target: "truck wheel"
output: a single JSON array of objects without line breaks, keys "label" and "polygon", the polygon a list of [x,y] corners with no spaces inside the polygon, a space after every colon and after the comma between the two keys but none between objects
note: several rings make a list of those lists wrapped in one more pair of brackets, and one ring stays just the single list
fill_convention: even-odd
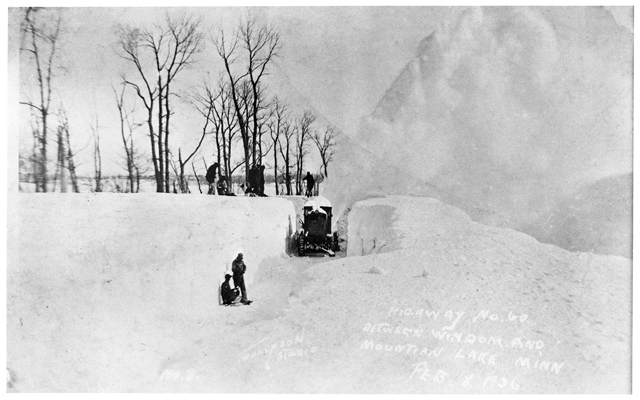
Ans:
[{"label": "truck wheel", "polygon": [[301,257],[305,256],[305,248],[306,244],[305,243],[305,239],[303,233],[300,233],[298,236],[298,252]]}]

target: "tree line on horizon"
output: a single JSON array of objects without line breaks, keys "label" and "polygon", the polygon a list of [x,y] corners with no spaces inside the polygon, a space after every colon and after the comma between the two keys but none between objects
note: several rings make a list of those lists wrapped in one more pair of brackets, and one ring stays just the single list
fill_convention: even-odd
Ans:
[{"label": "tree line on horizon", "polygon": [[[276,194],[299,195],[304,192],[303,179],[311,145],[316,148],[322,165],[318,174],[322,179],[328,176],[328,166],[333,157],[338,131],[332,125],[320,126],[310,109],[295,113],[290,105],[265,83],[265,79],[282,46],[280,35],[275,27],[260,24],[250,15],[238,23],[232,35],[220,28],[215,34],[205,35],[203,20],[192,16],[171,17],[167,12],[163,21],[150,28],[134,25],[119,25],[115,32],[117,54],[129,68],[129,73],[119,74],[119,85],[113,88],[114,108],[118,110],[120,139],[122,143],[121,165],[127,176],[126,192],[139,192],[141,177],[150,173],[155,179],[156,192],[171,193],[190,193],[188,176],[193,173],[197,180],[200,160],[208,168],[206,157],[199,153],[205,141],[211,141],[215,150],[210,156],[219,166],[219,178],[232,182],[239,168],[246,183],[251,166],[270,164],[276,183],[282,183],[284,193],[276,186]],[[66,191],[69,179],[73,191],[80,192],[74,161],[77,152],[72,151],[68,120],[61,98],[57,110],[53,110],[56,74],[60,70],[62,49],[60,43],[62,16],[48,8],[21,8],[21,53],[28,58],[32,80],[30,93],[20,95],[24,100],[19,102],[30,108],[33,145],[28,154],[20,153],[20,171],[34,183],[36,192]],[[180,143],[174,143],[171,119],[175,112],[175,98],[184,105],[193,108],[202,119],[201,128],[194,140],[198,143],[189,149]],[[184,71],[196,65],[199,54],[209,49],[213,50],[223,70],[215,80],[206,75],[200,87],[179,90],[180,78]],[[102,158],[97,113],[90,125],[93,140],[94,184],[92,191],[99,192],[103,190]],[[56,135],[57,152],[55,160],[48,154],[52,131]],[[146,133],[150,157],[134,138]]]}]

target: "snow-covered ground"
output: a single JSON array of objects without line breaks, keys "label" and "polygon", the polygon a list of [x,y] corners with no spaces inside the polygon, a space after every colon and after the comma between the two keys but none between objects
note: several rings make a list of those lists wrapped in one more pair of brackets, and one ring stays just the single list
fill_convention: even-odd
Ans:
[{"label": "snow-covered ground", "polygon": [[[356,137],[339,136],[327,178],[319,192],[334,204],[334,225],[346,245],[336,258],[298,258],[290,249],[304,197],[277,197],[269,185],[266,198],[205,196],[192,181],[190,195],[154,194],[152,184],[137,194],[35,194],[16,182],[9,194],[7,297],[8,391],[41,392],[392,393],[631,393],[631,260],[631,256],[632,87],[633,35],[603,8],[510,8],[471,9],[444,24],[424,41],[369,117],[364,118]],[[219,307],[217,293],[221,277],[239,251],[245,255],[250,306]]]},{"label": "snow-covered ground", "polygon": [[[74,388],[57,379],[58,374],[73,376],[75,361],[84,360],[99,367],[104,359],[116,355],[122,360],[130,360],[124,342],[133,338],[138,330],[162,338],[161,321],[175,317],[208,318],[218,303],[217,287],[238,252],[243,252],[248,269],[245,276],[248,285],[252,284],[258,265],[265,261],[286,254],[296,228],[296,215],[292,203],[282,199],[215,196],[182,196],[155,194],[103,194],[22,194],[12,197],[9,237],[8,280],[8,325],[21,328],[9,336],[9,355],[18,380],[32,389]],[[117,382],[101,383],[105,390],[114,389]],[[84,389],[97,390],[99,386],[83,386]],[[105,346],[102,356],[95,346]],[[54,368],[60,360],[70,362]],[[86,385],[90,382],[80,380],[79,385]]]},{"label": "snow-covered ground", "polygon": [[[619,257],[572,253],[555,246],[542,244],[522,233],[475,223],[460,210],[429,198],[394,196],[355,203],[348,218],[348,258],[299,258],[285,251],[291,220],[299,206],[283,198],[93,194],[81,195],[21,194],[10,196],[7,336],[7,366],[11,375],[10,391],[28,392],[97,391],[151,392],[348,393],[622,393],[630,392],[631,260]],[[252,278],[248,288],[252,306],[222,307],[216,303],[218,278],[239,250],[243,251]]]}]

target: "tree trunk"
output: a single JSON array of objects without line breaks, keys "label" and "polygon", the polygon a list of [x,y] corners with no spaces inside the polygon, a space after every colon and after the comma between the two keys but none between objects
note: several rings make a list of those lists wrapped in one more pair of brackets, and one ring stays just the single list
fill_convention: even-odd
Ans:
[{"label": "tree trunk", "polygon": [[58,130],[58,161],[60,169],[60,176],[61,192],[66,194],[67,190],[66,170],[65,161],[66,157],[65,153],[64,144],[63,131],[63,127],[59,125]]},{"label": "tree trunk", "polygon": [[47,112],[43,110],[42,113],[42,124],[43,128],[41,136],[41,155],[40,166],[41,188],[41,192],[47,192],[47,185],[48,181],[47,174]]},{"label": "tree trunk", "polygon": [[141,176],[140,175],[139,169],[136,165],[135,170],[136,168],[136,193],[140,192],[139,191],[140,183]]},{"label": "tree trunk", "polygon": [[155,134],[153,126],[153,105],[152,102],[148,110],[148,117],[147,124],[148,122],[150,140],[151,142],[152,160],[154,168],[154,175],[156,182],[156,192],[162,192],[162,181],[158,164],[158,157],[156,151],[156,145]]},{"label": "tree trunk", "polygon": [[[95,192],[102,192],[102,185],[101,178],[102,180],[101,169],[101,159],[99,137],[99,133],[97,127],[95,133],[94,154],[94,160],[95,182]],[[96,127],[98,125],[96,122]]]},{"label": "tree trunk", "polygon": [[285,161],[285,179],[287,190],[287,195],[292,195],[293,193],[291,183],[291,173],[290,158],[288,153],[289,149],[287,149],[287,157]]},{"label": "tree trunk", "polygon": [[[227,143],[226,137],[223,141],[223,154],[222,165],[219,161],[219,169],[218,167],[219,174],[217,175],[221,175],[219,172],[223,170],[222,166],[224,166],[225,175],[227,174],[230,168],[230,164],[229,160],[230,158],[231,138],[229,138],[229,142]],[[229,130],[229,135],[231,135],[231,130]]]},{"label": "tree trunk", "polygon": [[252,160],[251,165],[254,166],[256,165],[256,157],[257,153],[256,149],[257,143],[257,138],[255,130],[252,134],[251,152]]},{"label": "tree trunk", "polygon": [[221,163],[221,155],[220,134],[222,134],[223,150],[226,154],[226,147],[224,147],[224,144],[225,140],[224,135],[223,122],[221,122],[220,127],[219,129],[216,129],[215,143],[216,147],[216,161],[220,167]]},{"label": "tree trunk", "polygon": [[286,194],[290,196],[292,193],[291,183],[290,162],[290,147],[289,143],[290,139],[288,136],[288,132],[285,132],[285,138],[287,139],[286,152],[283,151],[282,145],[280,142],[280,150],[283,156],[283,160],[285,164],[285,180]]},{"label": "tree trunk", "polygon": [[72,188],[75,193],[79,193],[79,190],[77,178],[75,170],[75,164],[74,166],[73,156],[70,143],[70,138],[68,126],[65,125],[66,140],[67,154],[67,160],[72,186]]},{"label": "tree trunk", "polygon": [[182,159],[181,153],[181,149],[178,150],[179,166],[179,175],[178,179],[180,191],[180,193],[188,193],[189,191],[188,186],[188,182],[187,180],[184,172],[185,168],[184,169],[185,164]]},{"label": "tree trunk", "polygon": [[170,91],[169,87],[170,83],[169,78],[167,78],[165,100],[166,107],[165,112],[166,116],[165,133],[165,139],[164,143],[165,149],[165,186],[167,193],[169,188],[168,184],[170,175],[169,166],[169,135],[170,127],[169,123],[170,117],[170,110],[169,103]]},{"label": "tree trunk", "polygon": [[262,135],[263,135],[262,131],[262,127],[259,128],[257,139],[258,137],[258,162],[261,166],[263,163],[263,159],[262,140]]},{"label": "tree trunk", "polygon": [[203,194],[201,187],[200,181],[195,168],[194,162],[192,162],[192,167],[194,174],[194,176],[196,180],[200,194]]},{"label": "tree trunk", "polygon": [[245,168],[245,181],[248,181],[248,175],[250,168],[250,149],[249,145],[248,140],[247,140],[244,146]]},{"label": "tree trunk", "polygon": [[276,195],[279,195],[278,173],[277,154],[276,147],[277,143],[277,139],[274,143],[273,154],[274,152],[274,175],[276,190]]},{"label": "tree trunk", "polygon": [[127,163],[128,175],[129,187],[130,193],[134,193],[134,182],[135,178],[134,173],[134,162],[133,157],[134,153],[133,146],[133,139],[131,138],[130,148],[128,149],[127,154],[128,159]]},{"label": "tree trunk", "polygon": [[[165,178],[164,170],[165,166],[164,159],[165,151],[164,153],[163,134],[163,94],[162,81],[160,71],[158,71],[158,139],[158,146],[159,168],[159,173],[158,192],[164,192],[168,193],[170,191],[165,189]],[[168,186],[168,181],[166,183]]]}]

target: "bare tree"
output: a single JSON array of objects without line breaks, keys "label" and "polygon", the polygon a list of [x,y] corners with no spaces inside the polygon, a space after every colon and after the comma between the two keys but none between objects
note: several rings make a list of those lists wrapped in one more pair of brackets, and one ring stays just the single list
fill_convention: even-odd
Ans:
[{"label": "bare tree", "polygon": [[58,123],[56,141],[58,148],[57,154],[56,171],[54,175],[54,182],[53,191],[56,191],[56,187],[58,176],[60,179],[60,191],[66,194],[68,187],[67,176],[67,172],[71,171],[71,177],[74,190],[77,192],[77,179],[75,175],[75,166],[74,166],[72,153],[70,149],[68,123],[63,107],[60,105],[58,113]]},{"label": "bare tree", "polygon": [[22,182],[30,182],[32,174],[32,163],[31,159],[32,153],[23,154],[25,153],[18,153],[19,169],[18,171],[19,175],[19,190],[23,192]]},{"label": "bare tree", "polygon": [[65,138],[67,154],[67,162],[68,168],[70,175],[72,187],[74,193],[79,193],[78,181],[75,169],[74,156],[72,149],[70,140],[69,127],[68,120],[65,113],[63,113],[61,119],[62,128],[65,134]]},{"label": "bare tree", "polygon": [[[224,123],[224,117],[222,116],[224,105],[224,83],[220,82],[217,89],[213,89],[210,83],[205,81],[204,86],[203,93],[196,91],[192,98],[191,103],[202,116],[205,117],[207,125],[210,121],[214,127],[214,138],[215,144],[217,165],[221,165],[221,148],[223,147],[224,133],[225,128]],[[223,98],[220,102],[216,100]],[[218,105],[222,102],[222,106]]]},{"label": "bare tree", "polygon": [[125,125],[128,115],[124,105],[124,96],[126,85],[122,84],[122,90],[119,94],[112,85],[112,89],[114,93],[119,114],[121,136],[125,153],[125,169],[127,172],[127,180],[130,193],[134,193],[134,177],[133,158],[131,153],[132,139],[132,128],[129,124],[129,133],[126,132]]},{"label": "bare tree", "polygon": [[200,194],[204,193],[202,191],[199,177],[195,167],[195,161],[192,161],[192,167],[194,175],[195,178],[197,183]]},{"label": "bare tree", "polygon": [[65,172],[66,167],[65,163],[66,153],[64,149],[64,138],[63,131],[59,125],[57,131],[56,141],[58,149],[57,152],[56,170],[54,174],[54,178],[53,187],[52,191],[55,192],[57,187],[58,177],[60,178],[60,191],[64,193],[67,191],[66,170]]},{"label": "bare tree", "polygon": [[67,172],[69,172],[69,176],[71,180],[72,189],[75,193],[79,193],[78,181],[75,171],[74,154],[72,150],[70,139],[68,118],[67,118],[65,110],[62,104],[60,104],[57,116],[58,125],[57,130],[57,137],[58,151],[56,168],[56,172],[54,176],[54,192],[56,189],[56,184],[58,176],[60,177],[61,187],[61,192],[66,192],[68,188],[67,177]]},{"label": "bare tree", "polygon": [[140,172],[140,168],[139,163],[140,155],[133,139],[133,133],[136,128],[141,125],[136,123],[131,119],[135,111],[135,107],[128,110],[125,105],[124,95],[126,90],[126,85],[123,84],[120,92],[117,91],[115,87],[112,87],[114,94],[119,114],[120,126],[120,131],[124,152],[124,163],[123,167],[127,173],[128,192],[135,193],[139,192]]},{"label": "bare tree", "polygon": [[218,55],[222,58],[229,81],[229,91],[234,107],[236,117],[238,121],[238,125],[243,143],[243,147],[245,163],[245,180],[248,180],[248,175],[249,145],[249,140],[248,123],[242,106],[239,91],[239,87],[242,81],[249,73],[245,71],[238,75],[232,71],[232,66],[237,62],[237,52],[238,40],[237,36],[229,42],[224,31],[221,31],[218,38],[214,40],[214,42]]},{"label": "bare tree", "polygon": [[[169,101],[171,96],[170,86],[178,73],[192,64],[194,60],[194,56],[203,50],[203,35],[199,30],[202,19],[193,19],[189,17],[185,17],[178,21],[170,19],[167,15],[166,20],[170,36],[169,47],[166,67],[157,69],[160,73],[163,68],[166,72],[165,81],[166,83],[164,101],[165,99],[165,111],[166,119],[164,144],[165,142],[165,181],[166,187],[168,190],[169,172],[168,174],[169,142],[170,122],[171,110]],[[181,169],[180,182],[184,182],[184,164],[181,164]],[[160,91],[160,102],[162,105],[162,91]],[[201,139],[198,149],[202,142]],[[187,162],[191,157],[189,155]]]},{"label": "bare tree", "polygon": [[131,62],[135,65],[144,85],[139,85],[127,79],[125,75],[122,75],[122,82],[133,87],[138,97],[142,101],[147,113],[147,125],[149,133],[151,152],[151,157],[154,169],[154,174],[156,182],[156,192],[164,192],[163,177],[159,168],[158,152],[156,143],[158,134],[155,133],[155,127],[153,123],[154,115],[154,106],[158,96],[158,90],[147,78],[140,61],[141,35],[139,29],[120,27],[118,31],[119,43],[125,53],[120,56],[126,60]]},{"label": "bare tree", "polygon": [[271,118],[268,125],[273,148],[274,172],[274,177],[276,185],[276,195],[280,195],[278,181],[278,149],[280,141],[280,134],[287,117],[287,106],[277,98],[275,98],[272,103],[272,111]]},{"label": "bare tree", "polygon": [[296,153],[295,157],[296,163],[296,194],[300,196],[303,192],[304,160],[308,153],[308,140],[311,134],[311,125],[315,120],[315,116],[309,111],[305,111],[297,120],[295,139],[296,139]]},{"label": "bare tree", "polygon": [[293,143],[296,131],[289,121],[285,119],[282,123],[280,129],[281,140],[279,140],[279,148],[284,164],[283,170],[286,193],[286,195],[293,195],[292,186],[292,173],[291,168],[293,167],[292,162],[292,155],[294,143]]},{"label": "bare tree", "polygon": [[319,131],[315,131],[311,136],[312,141],[315,143],[320,155],[323,167],[323,172],[322,174],[323,178],[328,176],[328,170],[327,170],[329,162],[333,159],[333,157],[335,150],[337,133],[336,129],[332,126],[328,126],[322,135]]},{"label": "bare tree", "polygon": [[[222,90],[217,105],[214,110],[216,114],[217,125],[220,129],[221,134],[222,162],[221,166],[225,176],[230,182],[233,174],[240,164],[233,162],[233,146],[238,140],[237,134],[241,131],[239,122],[240,118],[233,104],[231,85],[221,85]],[[234,166],[231,164],[237,164]]]},{"label": "bare tree", "polygon": [[203,143],[205,136],[211,132],[207,132],[213,111],[214,104],[209,102],[205,117],[205,122],[202,131],[200,139],[197,145],[191,153],[187,158],[183,160],[182,155],[181,148],[178,149],[178,158],[179,170],[177,174],[178,178],[178,186],[181,193],[189,193],[188,182],[185,175],[185,166],[193,157],[199,149]]},{"label": "bare tree", "polygon": [[37,93],[37,98],[19,102],[34,109],[37,123],[32,131],[36,145],[32,159],[34,164],[34,175],[37,192],[47,192],[48,170],[47,171],[48,156],[47,151],[50,107],[52,96],[52,82],[58,54],[58,46],[61,22],[59,13],[52,18],[46,9],[30,7],[25,10],[25,16],[21,26],[23,37],[21,50],[33,58],[36,79]]},{"label": "bare tree", "polygon": [[22,37],[22,43],[21,50],[33,59],[36,80],[35,84],[37,95],[37,100],[27,100],[19,103],[30,107],[32,118],[32,135],[34,140],[32,154],[29,159],[33,167],[33,174],[37,192],[46,192],[50,190],[49,186],[48,153],[49,131],[52,124],[50,117],[57,117],[56,141],[57,149],[53,187],[54,192],[59,178],[61,191],[66,192],[68,187],[67,180],[67,172],[69,172],[74,193],[79,191],[71,147],[68,121],[61,103],[57,115],[51,112],[51,103],[54,91],[52,83],[57,69],[61,68],[57,60],[60,52],[59,44],[61,31],[61,18],[59,13],[41,8],[27,8],[21,25]]},{"label": "bare tree", "polygon": [[[151,143],[152,159],[156,181],[156,191],[170,193],[169,158],[170,148],[169,144],[171,107],[170,109],[171,86],[179,72],[188,67],[194,62],[195,55],[202,51],[203,37],[199,29],[202,20],[189,17],[175,20],[166,15],[164,26],[156,25],[153,30],[144,30],[127,26],[118,27],[118,42],[122,52],[120,56],[134,65],[141,81],[140,85],[123,77],[124,82],[134,88],[147,110],[147,122]],[[142,64],[149,52],[153,63],[150,68]],[[157,119],[157,130],[154,126],[153,119]],[[155,76],[155,83],[150,79]]]},{"label": "bare tree", "polygon": [[[255,164],[258,156],[256,150],[261,129],[261,122],[265,122],[261,115],[265,108],[263,103],[264,95],[261,84],[262,79],[267,75],[267,67],[272,59],[277,56],[277,52],[279,48],[279,34],[275,29],[264,26],[258,27],[254,18],[248,17],[246,21],[241,24],[233,39],[228,41],[223,30],[214,42],[218,53],[224,63],[231,90],[231,95],[237,116],[240,131],[243,143],[245,171],[245,179],[248,179],[249,163]],[[237,64],[242,62],[239,45],[244,51],[244,63],[238,69]]]},{"label": "bare tree", "polygon": [[96,113],[95,118],[95,125],[91,124],[91,128],[94,140],[94,173],[95,185],[94,192],[102,192],[102,164],[100,147],[99,124],[98,117]]},{"label": "bare tree", "polygon": [[196,93],[192,102],[195,106],[199,113],[212,123],[215,142],[216,154],[216,162],[219,167],[217,179],[224,175],[229,182],[233,173],[239,166],[232,166],[233,161],[232,154],[233,145],[236,141],[236,135],[238,132],[238,116],[232,103],[231,96],[230,85],[221,79],[215,89],[207,82],[205,82],[203,93]]},{"label": "bare tree", "polygon": [[256,27],[256,20],[250,16],[241,27],[239,35],[247,55],[247,64],[248,76],[252,93],[251,119],[253,123],[252,132],[253,144],[252,159],[252,163],[256,165],[256,144],[260,130],[260,114],[264,107],[261,104],[264,98],[264,94],[262,90],[261,83],[262,78],[267,75],[266,67],[273,58],[277,56],[280,38],[278,33],[275,28],[266,26]]},{"label": "bare tree", "polygon": [[257,103],[255,103],[258,111],[255,115],[255,130],[252,135],[253,141],[253,163],[263,165],[263,158],[269,153],[271,146],[267,145],[265,149],[263,146],[265,144],[263,137],[268,130],[268,124],[273,114],[273,110],[270,103],[265,100],[266,96],[264,86],[260,84],[258,91],[257,91],[259,99]]}]

